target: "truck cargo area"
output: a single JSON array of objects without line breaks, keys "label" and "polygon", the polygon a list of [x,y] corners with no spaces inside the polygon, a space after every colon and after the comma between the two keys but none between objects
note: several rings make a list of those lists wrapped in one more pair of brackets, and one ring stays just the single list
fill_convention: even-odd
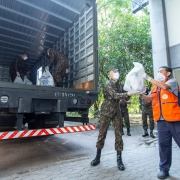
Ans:
[{"label": "truck cargo area", "polygon": [[[20,130],[24,121],[28,124],[29,129],[60,127],[64,127],[64,121],[72,121],[85,123],[89,123],[88,110],[97,99],[98,95],[98,81],[99,77],[98,54],[97,19],[97,9],[95,0],[8,0],[0,0],[0,126],[16,126]],[[68,72],[64,75],[62,88],[56,87],[40,86],[36,85],[39,77],[39,69],[43,72],[49,59],[47,55],[47,48],[52,48],[58,50],[68,58],[69,64]],[[20,56],[23,51],[27,52],[29,56],[27,63],[28,78],[34,85],[17,84],[12,82],[9,73],[9,68],[13,60],[16,56]],[[78,117],[66,117],[67,112],[77,112],[82,116]],[[54,75],[54,66],[52,66],[49,71]]]}]

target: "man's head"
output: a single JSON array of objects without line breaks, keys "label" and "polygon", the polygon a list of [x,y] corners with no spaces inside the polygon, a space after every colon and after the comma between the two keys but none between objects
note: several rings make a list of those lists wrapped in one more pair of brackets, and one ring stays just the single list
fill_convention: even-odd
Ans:
[{"label": "man's head", "polygon": [[114,67],[111,67],[109,70],[109,74],[110,78],[116,81],[118,81],[119,77],[119,72],[118,68]]},{"label": "man's head", "polygon": [[158,71],[157,78],[159,81],[163,82],[167,81],[170,77],[172,73],[172,69],[170,67],[166,66],[161,66]]},{"label": "man's head", "polygon": [[28,53],[24,52],[23,51],[21,55],[22,59],[27,60],[29,56]]}]

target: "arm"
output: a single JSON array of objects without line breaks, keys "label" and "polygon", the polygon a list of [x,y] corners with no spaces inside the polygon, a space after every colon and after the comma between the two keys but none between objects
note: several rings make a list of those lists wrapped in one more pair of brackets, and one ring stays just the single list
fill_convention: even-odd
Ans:
[{"label": "arm", "polygon": [[54,60],[54,51],[52,50],[50,50],[49,54],[50,58],[48,62],[48,67],[50,67]]},{"label": "arm", "polygon": [[151,103],[153,99],[153,98],[147,96],[143,94],[139,95],[148,103]]},{"label": "arm", "polygon": [[143,73],[142,76],[144,78],[153,84],[157,86],[162,89],[166,90],[170,89],[170,87],[167,83],[166,85],[165,82],[161,82],[154,79],[150,77],[145,73]]},{"label": "arm", "polygon": [[162,89],[166,90],[170,89],[170,86],[169,85],[162,82],[158,81],[154,79],[151,79],[150,82]]},{"label": "arm", "polygon": [[15,68],[16,72],[19,72],[18,68],[18,64],[19,60],[16,56],[15,61]]},{"label": "arm", "polygon": [[130,100],[128,99],[130,98],[126,99],[128,98],[120,100],[120,104],[122,101],[122,103],[131,104]]},{"label": "arm", "polygon": [[129,96],[128,95],[127,93],[118,93],[114,90],[110,84],[106,84],[104,88],[104,92],[105,91],[110,95],[113,100],[124,99],[124,98]]}]

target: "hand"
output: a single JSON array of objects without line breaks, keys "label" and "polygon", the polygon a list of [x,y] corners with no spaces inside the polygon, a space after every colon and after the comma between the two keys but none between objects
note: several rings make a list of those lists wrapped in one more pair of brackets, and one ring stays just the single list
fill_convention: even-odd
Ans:
[{"label": "hand", "polygon": [[46,65],[45,70],[49,71],[49,66],[47,66]]},{"label": "hand", "polygon": [[20,73],[18,72],[16,73],[18,77],[20,77]]},{"label": "hand", "polygon": [[139,94],[141,92],[139,91],[135,91],[131,90],[127,92],[127,95],[130,96],[135,94]]},{"label": "hand", "polygon": [[24,79],[27,79],[27,76],[25,74]]},{"label": "hand", "polygon": [[141,77],[149,81],[152,79],[152,78],[147,75],[146,73],[144,73],[140,74]]}]

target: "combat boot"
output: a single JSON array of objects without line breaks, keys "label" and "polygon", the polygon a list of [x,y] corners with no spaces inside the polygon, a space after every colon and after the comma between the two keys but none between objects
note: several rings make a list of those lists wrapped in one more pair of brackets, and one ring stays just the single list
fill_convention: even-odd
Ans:
[{"label": "combat boot", "polygon": [[131,136],[130,132],[130,128],[127,128],[127,135],[130,136]]},{"label": "combat boot", "polygon": [[95,166],[99,164],[100,162],[101,153],[101,149],[98,149],[97,147],[97,153],[95,158],[91,163],[92,166]]},{"label": "combat boot", "polygon": [[155,137],[153,133],[153,130],[150,131],[150,135],[152,138],[156,138]]},{"label": "combat boot", "polygon": [[117,151],[117,165],[119,170],[124,171],[125,169],[125,167],[122,161],[122,152],[121,151]]},{"label": "combat boot", "polygon": [[122,127],[122,129],[121,134],[124,135],[124,131]]},{"label": "combat boot", "polygon": [[148,131],[146,130],[144,130],[144,135],[141,136],[144,137],[149,136]]}]

